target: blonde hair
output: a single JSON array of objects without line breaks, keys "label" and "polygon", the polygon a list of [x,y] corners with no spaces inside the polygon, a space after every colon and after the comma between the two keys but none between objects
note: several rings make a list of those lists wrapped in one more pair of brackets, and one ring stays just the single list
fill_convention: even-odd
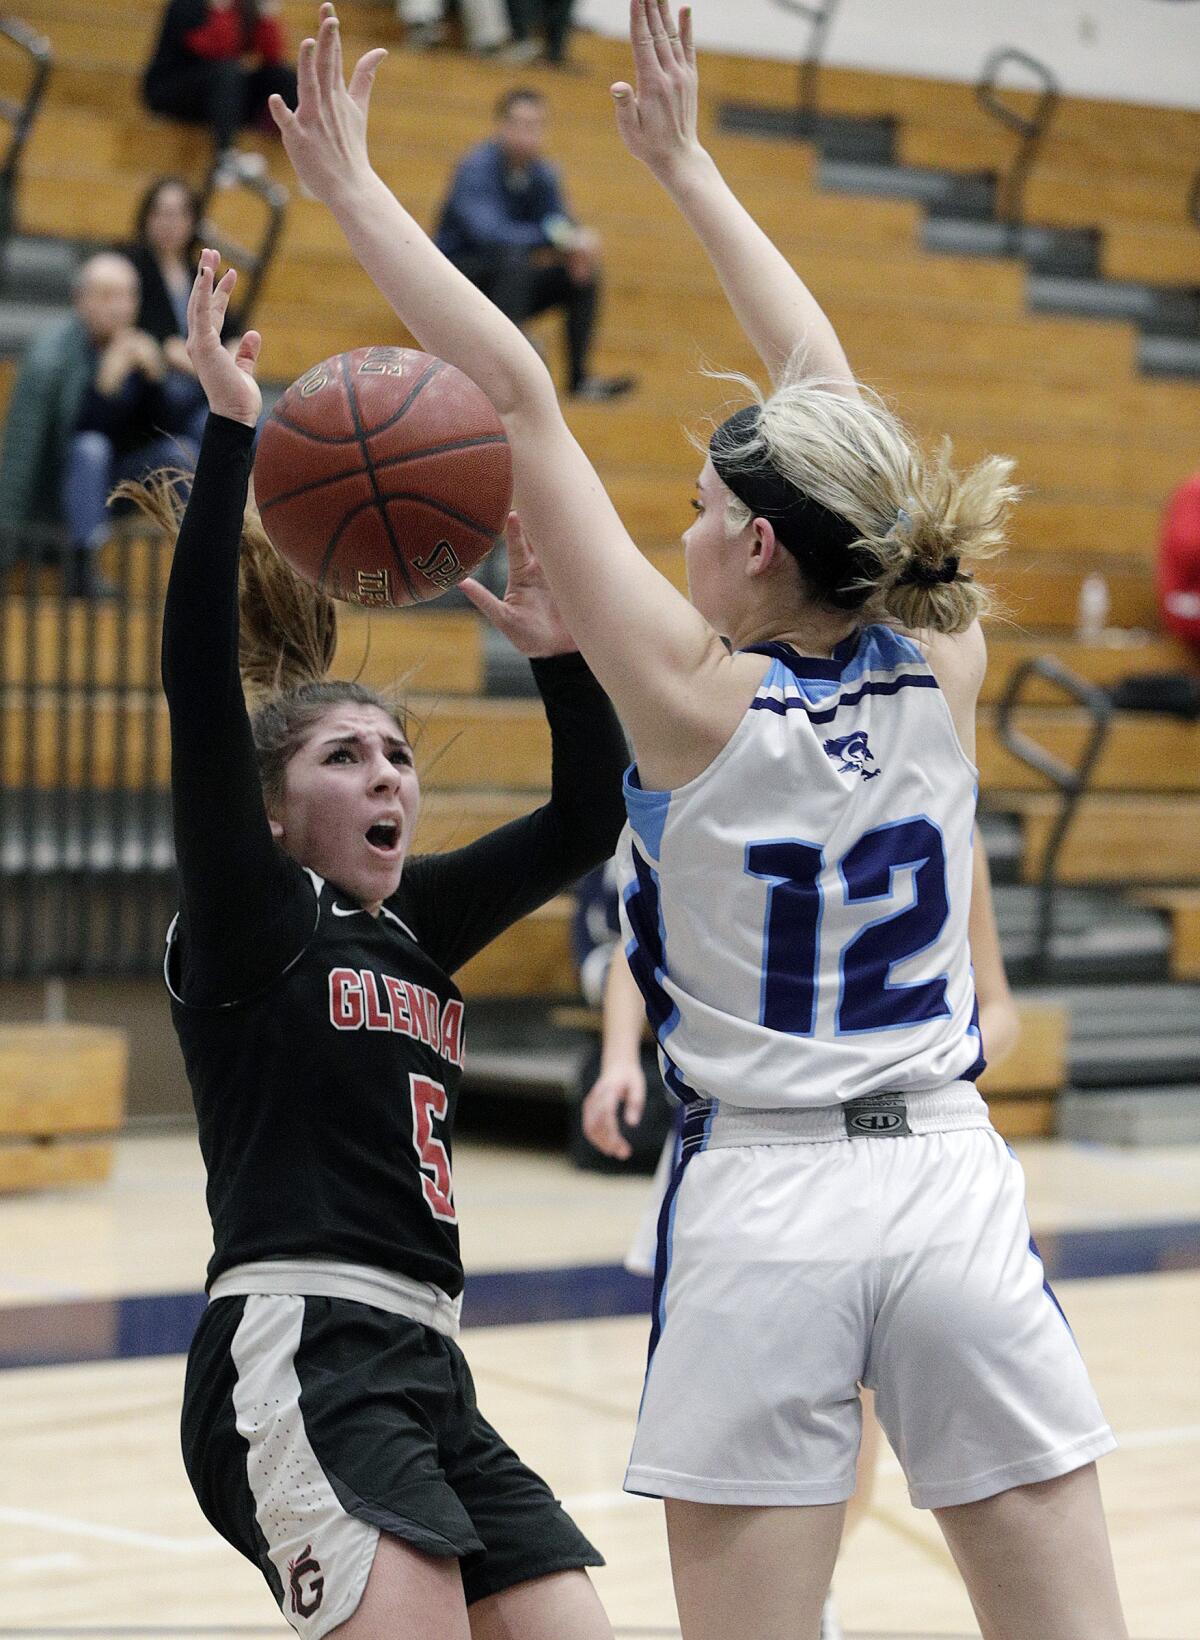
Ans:
[{"label": "blonde hair", "polygon": [[[402,706],[358,682],[328,679],[337,644],[336,606],[328,596],[294,574],[272,546],[255,507],[248,502],[243,518],[239,572],[239,668],[249,704],[260,779],[269,809],[282,799],[287,764],[327,709],[342,704],[374,706],[386,712],[408,740],[406,715]],[[178,536],[192,475],[173,469],[161,469],[141,481],[121,483],[110,498],[131,502],[174,545]]]},{"label": "blonde hair", "polygon": [[[768,397],[747,376],[721,375],[748,390],[759,410],[757,428],[743,441],[722,444],[722,466],[752,468],[767,460],[790,484],[858,531],[848,548],[846,578],[809,586],[818,601],[828,601],[833,586],[835,607],[861,610],[864,623],[887,618],[908,629],[958,633],[989,610],[989,596],[972,574],[972,566],[1002,551],[1008,515],[1020,492],[1009,481],[1015,463],[1001,456],[988,457],[963,474],[952,468],[950,440],[945,439],[927,456],[878,395],[864,388],[860,399],[848,395],[842,386],[805,375],[795,366]],[[726,521],[729,534],[739,534],[755,516],[750,507],[732,495]],[[952,556],[960,562],[954,579],[937,580]],[[799,562],[807,583],[815,580]]]}]

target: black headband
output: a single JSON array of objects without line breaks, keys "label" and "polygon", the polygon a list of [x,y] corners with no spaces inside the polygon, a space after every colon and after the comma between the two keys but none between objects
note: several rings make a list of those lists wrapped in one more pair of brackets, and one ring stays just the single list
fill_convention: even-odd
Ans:
[{"label": "black headband", "polygon": [[708,451],[715,471],[733,494],[757,516],[770,522],[778,540],[795,558],[820,595],[839,607],[854,608],[864,602],[870,588],[847,588],[843,583],[874,576],[850,549],[861,533],[855,526],[800,489],[775,468],[764,442],[761,452],[747,460],[743,452],[760,431],[761,411],[753,405],[733,414],[713,432]]}]

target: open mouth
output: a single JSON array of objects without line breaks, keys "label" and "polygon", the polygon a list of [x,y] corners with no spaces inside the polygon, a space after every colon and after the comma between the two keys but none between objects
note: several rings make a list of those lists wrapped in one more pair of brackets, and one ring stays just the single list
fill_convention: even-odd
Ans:
[{"label": "open mouth", "polygon": [[400,827],[398,822],[390,820],[376,822],[364,833],[368,845],[377,852],[385,854],[393,854],[398,847],[400,839]]}]

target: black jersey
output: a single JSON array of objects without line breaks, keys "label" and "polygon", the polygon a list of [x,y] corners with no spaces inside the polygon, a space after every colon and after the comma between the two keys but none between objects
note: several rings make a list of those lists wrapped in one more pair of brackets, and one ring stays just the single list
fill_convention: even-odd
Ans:
[{"label": "black jersey", "polygon": [[609,704],[578,654],[532,662],[552,732],[552,790],[548,804],[459,850],[406,860],[400,888],[377,916],[288,857],[269,833],[237,669],[237,558],[252,431],[211,416],[174,559],[164,615],[163,674],[171,715],[173,813],[182,905],[168,944],[167,976],[198,1119],[215,1240],[208,1282],[233,1265],[273,1258],[311,1257],[374,1265],[432,1283],[454,1297],[463,1287],[450,1165],[451,1133],[465,1047],[463,1000],[450,975],[489,941],[612,851],[623,820],[621,776],[626,746]]}]

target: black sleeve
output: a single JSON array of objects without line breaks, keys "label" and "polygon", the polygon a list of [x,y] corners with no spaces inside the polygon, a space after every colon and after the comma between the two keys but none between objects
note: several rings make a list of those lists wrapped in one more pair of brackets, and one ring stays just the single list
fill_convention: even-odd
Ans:
[{"label": "black sleeve", "polygon": [[533,660],[533,673],[545,706],[552,739],[551,795],[546,805],[455,852],[415,858],[406,865],[399,897],[425,949],[446,972],[453,973],[506,928],[571,885],[580,875],[612,855],[625,819],[621,776],[628,761],[625,739],[609,701],[579,654]]},{"label": "black sleeve", "polygon": [[313,897],[300,869],[276,844],[267,820],[238,666],[238,571],[242,520],[248,487],[254,429],[212,414],[208,417],[192,489],[176,546],[164,607],[162,675],[170,716],[173,827],[181,896],[181,994],[191,1003],[234,1001],[282,972],[307,940],[315,919]]}]

